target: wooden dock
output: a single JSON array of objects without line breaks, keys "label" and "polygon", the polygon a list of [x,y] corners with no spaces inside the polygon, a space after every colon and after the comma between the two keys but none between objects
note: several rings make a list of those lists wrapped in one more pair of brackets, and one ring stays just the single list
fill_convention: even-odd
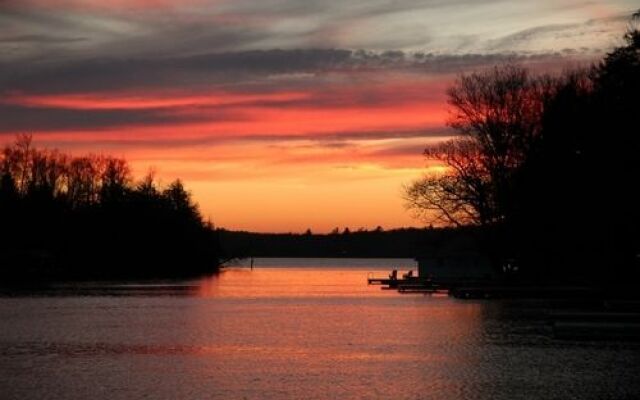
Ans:
[{"label": "wooden dock", "polygon": [[392,279],[384,278],[367,278],[368,284],[371,285],[387,285],[391,280]]},{"label": "wooden dock", "polygon": [[379,278],[368,278],[368,284],[371,285],[395,286],[396,286],[401,282],[405,282],[405,280],[403,279],[380,278]]},{"label": "wooden dock", "polygon": [[374,277],[370,272],[367,279],[367,283],[370,285],[376,285],[387,286],[390,288],[397,288],[403,285],[412,285],[410,284],[418,285],[422,283],[422,280],[415,276],[404,276],[400,278],[388,276],[384,277]]},{"label": "wooden dock", "polygon": [[399,285],[397,289],[399,293],[415,293],[436,294],[448,294],[448,289],[439,287],[437,285],[429,284],[409,284],[407,285]]},{"label": "wooden dock", "polygon": [[398,278],[384,277],[374,277],[370,274],[367,279],[367,283],[370,285],[378,285],[382,286],[382,289],[394,289],[401,293],[448,293],[447,289],[434,284],[432,281],[419,278],[421,277],[414,276]]}]

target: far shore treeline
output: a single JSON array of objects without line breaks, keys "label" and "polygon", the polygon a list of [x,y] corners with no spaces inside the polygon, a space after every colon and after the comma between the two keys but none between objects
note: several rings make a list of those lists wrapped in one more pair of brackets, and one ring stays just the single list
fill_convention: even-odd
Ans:
[{"label": "far shore treeline", "polygon": [[336,228],[330,233],[319,234],[313,233],[309,230],[305,233],[260,233],[241,231],[218,230],[219,238],[226,253],[244,257],[307,257],[330,258],[342,257],[351,258],[414,258],[427,254],[435,247],[441,247],[445,242],[459,247],[459,243],[475,235],[477,228],[473,227],[455,228],[405,228],[386,230],[378,227],[372,230],[360,229],[351,231],[347,228],[340,229]]},{"label": "far shore treeline", "polygon": [[73,157],[55,150],[34,148],[31,136],[19,135],[14,143],[5,147],[0,155],[0,282],[38,282],[54,280],[93,279],[141,279],[186,277],[210,273],[217,270],[219,262],[217,235],[211,224],[204,222],[195,204],[179,179],[164,187],[158,185],[151,174],[138,182],[133,181],[127,161],[117,158],[93,155]]}]

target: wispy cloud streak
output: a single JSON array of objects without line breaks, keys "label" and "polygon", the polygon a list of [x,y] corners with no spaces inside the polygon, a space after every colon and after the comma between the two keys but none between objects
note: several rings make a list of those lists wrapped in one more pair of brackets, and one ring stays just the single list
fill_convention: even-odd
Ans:
[{"label": "wispy cloud streak", "polygon": [[[457,74],[506,62],[522,63],[540,71],[556,70],[568,64],[591,62],[615,45],[636,2],[631,0],[593,1],[518,2],[503,0],[306,0],[125,0],[0,0],[0,142],[10,141],[15,133],[32,132],[39,143],[76,152],[107,152],[128,157],[139,174],[152,164],[165,179],[180,176],[190,181],[206,214],[214,214],[223,225],[248,229],[275,223],[264,216],[285,209],[302,217],[271,229],[280,230],[303,223],[304,212],[318,214],[317,226],[351,224],[335,218],[352,218],[352,223],[375,225],[404,225],[413,223],[404,212],[397,192],[401,185],[419,174],[425,162],[420,155],[424,145],[453,135],[445,126],[447,115],[445,90]],[[259,213],[238,199],[249,198],[258,187],[274,208]],[[370,206],[347,213],[321,209],[344,201],[366,201]]]}]

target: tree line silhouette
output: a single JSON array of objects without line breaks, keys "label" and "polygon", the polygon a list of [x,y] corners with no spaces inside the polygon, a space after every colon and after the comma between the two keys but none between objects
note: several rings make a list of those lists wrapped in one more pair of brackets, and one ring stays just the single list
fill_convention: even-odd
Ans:
[{"label": "tree line silhouette", "polygon": [[336,229],[326,234],[315,234],[308,230],[304,233],[261,233],[238,231],[231,231],[223,229],[218,230],[220,241],[226,253],[242,257],[325,257],[338,258],[342,257],[375,258],[412,258],[424,252],[425,248],[435,243],[455,240],[461,236],[469,235],[476,229],[472,227],[461,229],[406,228],[386,230],[379,227],[372,230],[363,229],[353,230],[346,228],[342,230]]},{"label": "tree line silhouette", "polygon": [[588,68],[568,70],[558,75],[538,75],[516,65],[505,65],[460,77],[448,91],[451,114],[449,125],[459,133],[458,138],[425,149],[425,157],[440,161],[447,166],[447,172],[427,175],[408,186],[405,193],[407,204],[419,216],[433,223],[452,226],[477,225],[480,247],[498,267],[508,261],[519,263],[522,278],[544,281],[577,281],[602,284],[637,281],[640,276],[640,202],[638,187],[640,175],[640,135],[638,117],[640,110],[640,33],[634,25],[640,13],[636,13],[624,38],[624,43],[609,53],[598,63]]},{"label": "tree line silhouette", "polygon": [[161,188],[151,173],[139,182],[134,182],[127,161],[118,158],[93,155],[73,157],[55,150],[39,149],[34,147],[31,136],[19,135],[14,143],[6,146],[0,154],[0,272],[2,281],[44,281],[60,279],[88,279],[163,278],[184,277],[213,272],[218,268],[219,258],[217,235],[211,224],[204,221],[196,205],[179,179]]}]

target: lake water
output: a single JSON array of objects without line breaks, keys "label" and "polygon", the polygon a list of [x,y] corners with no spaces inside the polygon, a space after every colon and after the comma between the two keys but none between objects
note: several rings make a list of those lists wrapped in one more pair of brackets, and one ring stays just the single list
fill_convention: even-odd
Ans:
[{"label": "lake water", "polygon": [[409,260],[334,260],[256,259],[255,269],[231,268],[214,277],[199,281],[164,284],[86,284],[37,293],[6,294],[0,298],[0,399],[484,399],[640,399],[640,346],[634,343],[562,341],[553,338],[547,324],[547,307],[537,302],[465,301],[442,296],[397,293],[365,284],[369,272],[381,275],[398,266],[403,271],[416,266]]}]

